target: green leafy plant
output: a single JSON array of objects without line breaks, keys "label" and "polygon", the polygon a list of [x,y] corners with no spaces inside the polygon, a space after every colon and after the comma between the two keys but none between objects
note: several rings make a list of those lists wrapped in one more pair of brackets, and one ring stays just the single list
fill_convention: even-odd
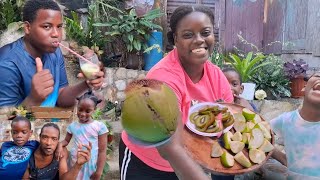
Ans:
[{"label": "green leafy plant", "polygon": [[75,12],[71,12],[71,18],[65,17],[64,18],[64,19],[66,23],[66,34],[68,38],[74,40],[81,46],[85,46],[90,47],[93,49],[98,49],[102,47],[103,47],[107,40],[105,38],[101,30],[94,26],[93,25],[95,22],[94,13],[96,9],[96,5],[92,3],[89,7],[89,14],[85,28],[82,25],[79,17],[77,13]]},{"label": "green leafy plant", "polygon": [[221,53],[218,52],[218,50],[214,49],[210,57],[209,58],[210,61],[214,64],[221,68],[223,67],[224,63],[225,56]]},{"label": "green leafy plant", "polygon": [[253,52],[249,52],[246,56],[247,57],[242,57],[236,54],[229,53],[229,57],[226,57],[226,61],[230,63],[233,67],[240,75],[241,78],[243,82],[247,82],[251,81],[254,74],[260,69],[264,66],[265,66],[271,63],[269,62],[261,62],[265,60],[265,56],[260,53],[258,53],[254,55]]},{"label": "green leafy plant", "polygon": [[0,22],[0,33],[7,28],[9,24],[13,22],[22,21],[22,8],[24,4],[24,1],[22,0],[4,0],[0,1],[0,17],[1,15]]},{"label": "green leafy plant", "polygon": [[[283,70],[284,68],[284,64],[282,59],[278,56],[276,56],[272,54],[271,54],[267,56],[266,57],[266,61],[270,63],[262,67],[254,74],[253,78],[253,82],[255,82],[257,87],[255,88],[264,90],[268,93],[271,93],[274,98],[278,99],[281,97],[290,97],[291,95],[289,85],[290,81],[287,79]],[[270,95],[268,95],[269,99]]]},{"label": "green leafy plant", "polygon": [[98,107],[92,115],[92,119],[97,120],[101,120],[103,115],[103,111],[99,108]]},{"label": "green leafy plant", "polygon": [[96,23],[93,25],[100,27],[107,27],[108,31],[105,34],[107,37],[112,39],[115,41],[121,41],[124,46],[123,52],[131,53],[142,52],[148,48],[146,43],[150,36],[150,33],[154,30],[161,30],[162,27],[152,22],[155,18],[161,17],[164,14],[160,12],[160,9],[155,9],[150,11],[144,15],[140,17],[138,17],[134,9],[131,9],[129,12],[118,10],[119,14],[117,17],[110,17],[110,21],[103,23]]}]

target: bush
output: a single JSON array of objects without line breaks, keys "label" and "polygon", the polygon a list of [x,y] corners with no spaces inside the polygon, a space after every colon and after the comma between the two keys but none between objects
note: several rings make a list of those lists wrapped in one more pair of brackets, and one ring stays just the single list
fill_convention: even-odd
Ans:
[{"label": "bush", "polygon": [[278,56],[276,56],[272,54],[268,55],[267,55],[265,62],[270,62],[269,64],[263,67],[258,71],[257,71],[253,77],[253,81],[257,84],[256,89],[262,89],[269,93],[268,98],[269,99],[270,98],[270,94],[277,99],[281,97],[290,97],[291,95],[289,85],[290,81],[286,78],[283,68],[284,63],[282,59]]}]

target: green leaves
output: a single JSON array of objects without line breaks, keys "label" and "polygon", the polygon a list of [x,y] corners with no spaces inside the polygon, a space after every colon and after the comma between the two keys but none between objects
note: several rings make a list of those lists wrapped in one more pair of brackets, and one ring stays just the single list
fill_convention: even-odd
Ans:
[{"label": "green leaves", "polygon": [[266,92],[270,92],[275,98],[279,98],[283,96],[290,97],[291,95],[289,88],[289,80],[285,77],[283,69],[283,62],[281,58],[272,54],[268,55],[267,54],[265,61],[270,63],[262,67],[253,75],[252,80],[256,83],[257,87],[255,88],[265,90]]},{"label": "green leaves", "polygon": [[162,27],[152,22],[153,19],[160,17],[164,14],[160,12],[160,9],[155,9],[150,11],[144,15],[140,17],[138,17],[134,9],[132,9],[128,12],[124,12],[120,14],[116,17],[110,17],[110,20],[108,22],[100,23],[94,23],[94,26],[105,27],[109,30],[104,34],[110,39],[111,38],[115,39],[120,40],[126,45],[126,52],[133,52],[144,51],[149,47],[145,44],[149,38],[149,34],[154,30],[162,30]]},{"label": "green leaves", "polygon": [[253,52],[249,52],[245,58],[241,59],[241,57],[235,54],[230,54],[229,57],[231,58],[226,58],[227,61],[231,63],[231,64],[239,73],[243,82],[247,82],[251,80],[253,75],[255,74],[255,72],[264,66],[265,66],[271,63],[269,62],[259,63],[262,62],[265,58],[265,56],[261,54],[257,54],[254,58]]}]

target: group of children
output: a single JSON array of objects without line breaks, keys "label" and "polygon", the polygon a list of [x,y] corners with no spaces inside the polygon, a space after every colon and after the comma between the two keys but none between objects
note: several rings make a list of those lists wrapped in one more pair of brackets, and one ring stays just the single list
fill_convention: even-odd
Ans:
[{"label": "group of children", "polygon": [[[97,104],[101,102],[90,90],[78,99],[78,109],[77,114],[79,121],[70,124],[67,129],[67,134],[64,140],[60,142],[56,150],[56,159],[59,159],[62,155],[63,147],[66,147],[69,143],[72,137],[74,137],[73,145],[70,147],[71,161],[71,165],[75,165],[77,158],[77,152],[79,144],[92,144],[90,161],[83,165],[82,169],[78,174],[77,179],[100,179],[102,174],[106,159],[107,137],[108,130],[105,124],[98,121],[94,121],[91,117],[92,113],[95,111]],[[11,132],[13,141],[3,143],[0,152],[1,157],[0,160],[0,177],[6,179],[22,179],[23,176],[28,166],[31,155],[39,147],[39,142],[34,140],[29,140],[33,132],[31,128],[31,123],[26,117],[18,116],[11,121]]]}]

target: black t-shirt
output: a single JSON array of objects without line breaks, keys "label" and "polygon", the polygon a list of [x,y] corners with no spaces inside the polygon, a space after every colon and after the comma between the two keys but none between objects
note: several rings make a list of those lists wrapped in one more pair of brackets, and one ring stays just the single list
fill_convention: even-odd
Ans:
[{"label": "black t-shirt", "polygon": [[29,169],[30,179],[39,180],[59,180],[59,161],[57,161],[54,157],[51,163],[47,166],[41,169],[36,167],[35,163],[34,154],[31,155],[29,162]]}]

